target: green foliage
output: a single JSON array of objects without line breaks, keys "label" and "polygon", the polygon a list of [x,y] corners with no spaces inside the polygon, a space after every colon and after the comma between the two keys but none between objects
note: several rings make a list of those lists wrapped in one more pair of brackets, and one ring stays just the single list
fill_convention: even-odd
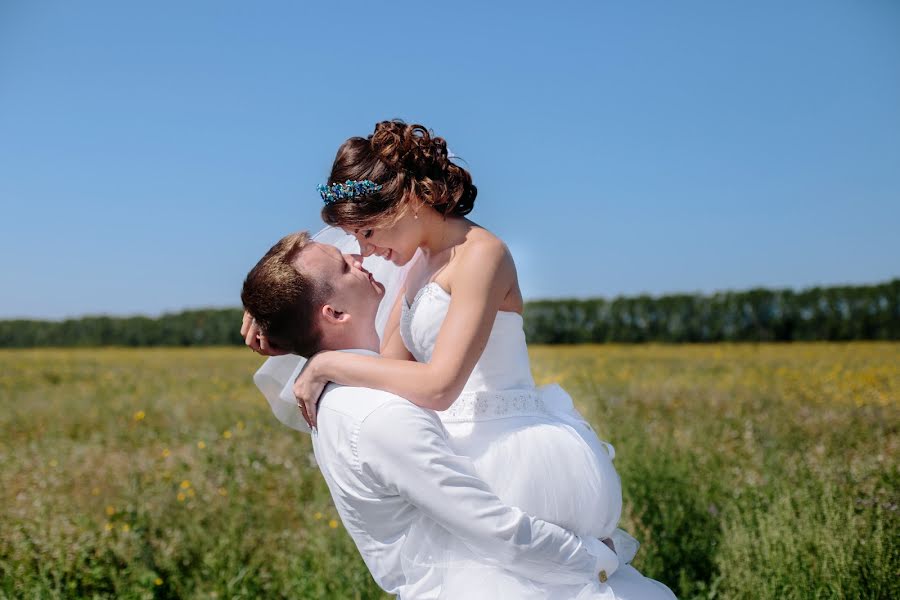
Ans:
[{"label": "green foliage", "polygon": [[[788,341],[900,340],[900,278],[880,285],[813,288],[802,291],[756,289],[744,292],[725,292],[709,295],[642,296],[629,298],[572,300],[547,300],[527,302],[525,312],[525,329],[529,343],[552,344],[598,343]],[[124,346],[128,347],[237,345],[244,344],[239,332],[242,312],[238,309],[202,309],[164,315],[156,319],[145,317],[114,318],[101,316],[59,321],[18,320],[0,321],[0,348]]]},{"label": "green foliage", "polygon": [[19,320],[0,321],[0,347],[16,348],[33,347],[78,347],[123,346],[129,347],[238,345],[244,343],[239,331],[243,311],[238,309],[202,309],[164,315],[155,319],[141,316],[122,318],[99,316],[57,321]]},{"label": "green foliage", "polygon": [[[339,522],[321,475],[310,460],[310,438],[279,425],[250,379],[261,358],[238,348],[4,350],[0,359],[0,598],[384,598]],[[900,564],[897,449],[900,442],[900,343],[871,343],[549,346],[530,347],[537,383],[560,382],[601,437],[614,445],[625,497],[622,525],[643,543],[634,564],[642,572],[671,586],[681,599],[900,598]]]},{"label": "green foliage", "polygon": [[310,439],[278,424],[250,379],[259,358],[238,349],[78,350],[4,351],[0,356],[0,527],[0,598],[383,598],[338,520],[323,480],[311,459]]},{"label": "green foliage", "polygon": [[900,336],[900,278],[880,285],[813,288],[801,291],[755,289],[743,292],[724,292],[711,295],[674,295],[657,297],[643,296],[629,298],[537,301],[528,303],[525,312],[525,327],[529,343],[591,343],[689,342],[899,340]]},{"label": "green foliage", "polygon": [[[888,490],[897,491],[899,482],[896,478],[877,491],[875,498],[846,493],[847,487],[820,481],[808,474],[801,479],[788,485],[779,486],[774,497],[761,499],[757,494],[746,494],[731,505],[723,521],[722,547],[716,559],[722,578],[721,591],[734,598],[776,598],[790,600],[803,600],[807,598],[900,598],[900,580],[887,575],[900,566],[900,549],[892,537],[900,527],[895,498],[888,497]],[[783,560],[786,555],[792,557],[790,562]]]},{"label": "green foliage", "polygon": [[681,599],[789,599],[900,598],[900,547],[895,540],[900,520],[897,449],[900,438],[900,347],[897,343],[799,343],[795,344],[628,345],[532,347],[533,366],[538,383],[563,382],[600,435],[616,447],[615,464],[622,479],[625,506],[622,525],[643,543],[634,565],[645,574],[669,584]]},{"label": "green foliage", "polygon": [[721,525],[709,510],[708,497],[708,485],[698,486],[696,466],[691,465],[691,455],[681,456],[672,448],[648,448],[634,456],[622,457],[621,466],[628,474],[623,483],[623,496],[641,511],[633,516],[640,525],[638,536],[645,542],[640,564],[644,571],[656,574],[680,590],[679,597],[691,597],[701,590],[715,569],[714,559],[721,534]]}]

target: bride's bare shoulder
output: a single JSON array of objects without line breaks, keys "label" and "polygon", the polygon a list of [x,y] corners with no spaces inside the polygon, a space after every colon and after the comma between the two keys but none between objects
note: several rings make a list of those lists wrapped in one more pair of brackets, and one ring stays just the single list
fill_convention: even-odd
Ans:
[{"label": "bride's bare shoulder", "polygon": [[466,253],[471,252],[480,257],[487,258],[494,257],[509,260],[511,261],[512,257],[506,244],[498,236],[486,229],[473,223],[473,227],[469,231],[466,236],[466,241],[462,249]]},{"label": "bride's bare shoulder", "polygon": [[474,272],[490,272],[499,281],[509,278],[516,281],[516,269],[509,248],[498,236],[486,229],[466,219],[466,227],[463,241],[451,249],[448,261],[440,274],[434,279],[451,293],[457,278],[469,279]]},{"label": "bride's bare shoulder", "polygon": [[[467,233],[465,242],[458,247],[458,251],[451,264],[450,280],[460,277],[469,277],[473,271],[480,271],[493,273],[497,277],[504,280],[508,274],[515,281],[516,267],[508,247],[501,239],[491,232],[480,227],[474,227]],[[453,285],[452,280],[449,285]]]}]

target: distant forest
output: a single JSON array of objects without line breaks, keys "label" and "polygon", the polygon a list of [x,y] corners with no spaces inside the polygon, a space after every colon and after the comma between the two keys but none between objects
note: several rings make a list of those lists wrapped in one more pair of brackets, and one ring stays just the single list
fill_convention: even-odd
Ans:
[{"label": "distant forest", "polygon": [[[863,286],[816,287],[800,291],[759,289],[711,294],[683,294],[652,297],[647,295],[609,299],[563,299],[530,301],[525,306],[525,329],[529,343],[555,344],[660,342],[664,343],[723,342],[878,340],[900,340],[900,282],[900,278],[882,284]],[[0,321],[0,347],[197,346],[244,344],[239,334],[242,311],[236,308],[191,310],[157,317],[86,317],[61,321],[17,320]]]}]

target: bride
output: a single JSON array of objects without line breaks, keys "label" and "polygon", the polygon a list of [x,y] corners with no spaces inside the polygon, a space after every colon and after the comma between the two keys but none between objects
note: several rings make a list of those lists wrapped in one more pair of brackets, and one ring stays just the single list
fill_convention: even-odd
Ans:
[{"label": "bride", "polygon": [[[630,561],[638,544],[618,528],[622,505],[620,480],[612,464],[613,447],[599,440],[559,385],[536,387],[531,375],[522,318],[523,300],[513,260],[503,241],[465,217],[473,209],[477,191],[468,172],[451,161],[445,141],[421,126],[388,120],[377,125],[372,136],[349,138],[337,151],[328,184],[319,187],[325,205],[321,213],[325,222],[354,236],[364,256],[376,255],[396,266],[396,298],[385,319],[380,357],[325,351],[314,356],[293,385],[293,393],[304,405],[304,418],[315,427],[317,399],[328,382],[386,390],[439,413],[455,451],[472,459],[479,474],[503,501],[579,534],[611,540],[623,563]],[[417,531],[422,543],[409,543],[405,560],[409,566],[442,569],[446,598],[575,598],[674,598],[668,588],[623,565],[608,582],[598,582],[591,591],[544,587],[508,574],[489,572],[441,530]],[[272,355],[279,354],[246,318],[243,332],[251,348]]]}]

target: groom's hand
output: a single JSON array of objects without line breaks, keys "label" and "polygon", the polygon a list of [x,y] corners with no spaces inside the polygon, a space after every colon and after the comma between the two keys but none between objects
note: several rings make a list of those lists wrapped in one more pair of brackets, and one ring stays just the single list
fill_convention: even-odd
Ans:
[{"label": "groom's hand", "polygon": [[269,342],[267,338],[262,332],[249,312],[244,311],[243,319],[241,329],[241,335],[244,339],[246,345],[256,352],[268,356],[278,356],[288,354],[288,352],[280,349]]}]

